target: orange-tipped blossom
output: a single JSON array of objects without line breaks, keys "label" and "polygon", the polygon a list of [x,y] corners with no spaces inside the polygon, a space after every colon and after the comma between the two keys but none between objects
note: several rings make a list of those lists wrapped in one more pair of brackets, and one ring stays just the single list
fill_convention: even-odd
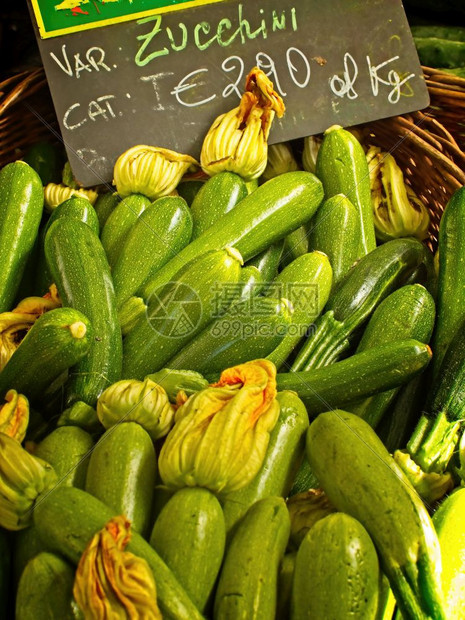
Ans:
[{"label": "orange-tipped blossom", "polygon": [[266,360],[256,360],[225,370],[217,383],[194,394],[178,408],[175,417],[175,425],[168,435],[160,453],[159,470],[164,483],[170,487],[199,486],[207,488],[214,492],[228,493],[247,485],[259,471],[264,459],[269,440],[269,435],[277,420],[279,413],[279,405],[276,400],[276,367]]},{"label": "orange-tipped blossom", "polygon": [[21,443],[25,436],[29,420],[29,404],[27,398],[21,394],[18,394],[15,390],[11,389],[5,394],[5,404],[0,407],[0,432],[6,434]]}]

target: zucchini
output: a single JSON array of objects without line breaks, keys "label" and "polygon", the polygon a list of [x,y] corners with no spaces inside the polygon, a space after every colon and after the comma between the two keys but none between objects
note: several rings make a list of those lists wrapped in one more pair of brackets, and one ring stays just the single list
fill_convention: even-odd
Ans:
[{"label": "zucchini", "polygon": [[119,203],[121,200],[121,198],[117,192],[112,193],[108,192],[103,194],[99,194],[95,203],[94,208],[97,214],[99,221],[100,230],[103,230],[107,220],[110,215]]},{"label": "zucchini", "polygon": [[122,337],[117,318],[114,291],[110,271],[104,250],[98,238],[85,223],[66,218],[61,218],[53,223],[47,233],[44,244],[47,263],[64,305],[80,310],[89,318],[94,330],[94,338],[88,355],[73,368],[72,374],[66,386],[67,407],[79,400],[83,401],[93,407],[102,391],[120,378],[122,362]]},{"label": "zucchini", "polygon": [[33,523],[30,527],[16,532],[14,538],[13,553],[12,557],[13,563],[13,578],[16,590],[21,576],[25,568],[29,561],[40,553],[48,549],[39,536],[36,526]]},{"label": "zucchini", "polygon": [[28,258],[32,251],[38,232],[43,211],[44,195],[41,179],[35,170],[23,161],[17,161],[4,166],[0,171],[0,312],[9,311],[15,298]]},{"label": "zucchini", "polygon": [[45,236],[51,224],[58,219],[62,217],[70,217],[83,222],[90,226],[96,235],[99,235],[99,223],[97,214],[91,203],[86,198],[75,195],[70,198],[59,205],[53,210],[46,224],[41,231],[39,235],[40,240],[39,243],[40,248],[39,251],[37,273],[37,286],[40,293],[46,293],[53,282],[52,277],[48,269],[45,255],[44,246]]},{"label": "zucchini", "polygon": [[[391,342],[411,338],[427,344],[430,339],[433,330],[435,317],[435,307],[434,300],[424,287],[417,284],[402,287],[385,298],[374,312],[364,332],[356,352],[361,352]],[[386,392],[382,392],[355,403],[349,407],[350,411],[360,416],[375,429],[400,389],[395,388]]]},{"label": "zucchini", "polygon": [[[113,510],[86,492],[76,488],[60,486],[47,496],[46,501],[37,501],[34,508],[33,519],[40,536],[50,551],[59,554],[69,560],[72,564],[77,565],[89,541],[115,515]],[[157,589],[157,599],[163,618],[174,620],[202,620],[202,616],[172,573],[153,548],[137,532],[133,532],[127,550],[147,561],[153,573]]]},{"label": "zucchini", "polygon": [[459,68],[465,66],[465,40],[454,40],[438,37],[422,37],[414,36],[414,42],[421,64],[429,67],[452,68]]},{"label": "zucchini", "polygon": [[252,266],[257,268],[261,275],[265,286],[269,283],[275,280],[278,274],[278,268],[282,256],[284,244],[284,240],[281,240],[271,245],[251,260],[247,262],[247,266]]},{"label": "zucchini", "polygon": [[210,302],[212,294],[231,284],[237,285],[239,279],[242,259],[234,248],[209,252],[188,264],[176,275],[172,282],[160,287],[148,302],[146,314],[139,319],[134,327],[126,336],[124,342],[124,355],[123,378],[142,379],[148,374],[160,370],[167,362],[208,324],[213,317],[216,305]]},{"label": "zucchini", "polygon": [[138,290],[141,285],[188,244],[192,233],[192,216],[186,203],[181,197],[161,197],[145,209],[119,243],[118,254],[112,266],[112,272],[117,304],[119,306]]},{"label": "zucchini", "polygon": [[0,374],[0,396],[2,400],[8,389],[14,389],[19,393],[23,394],[33,403],[39,401],[50,384],[71,367],[73,367],[88,354],[94,335],[92,327],[88,320],[81,312],[68,307],[54,309],[45,313],[36,320]]},{"label": "zucchini", "polygon": [[15,616],[16,620],[48,620],[52,618],[63,620],[73,620],[75,617],[72,606],[73,596],[74,575],[75,571],[71,565],[58,556],[47,552],[41,552],[28,562],[21,576],[18,587],[16,601],[16,611]]},{"label": "zucchini", "polygon": [[217,222],[220,217],[231,210],[243,199],[247,196],[247,188],[245,182],[239,175],[227,171],[223,171],[208,179],[202,186],[197,193],[192,203],[191,208],[193,220],[193,228],[192,239],[196,239]]},{"label": "zucchini", "polygon": [[343,513],[335,513],[320,519],[306,534],[297,552],[294,575],[291,606],[291,619],[296,620],[307,619],[318,620],[356,618],[367,620],[375,620],[378,601],[379,565],[377,553],[372,541],[364,527],[355,518]]},{"label": "zucchini", "polygon": [[223,558],[225,546],[225,528],[224,519],[220,504],[214,495],[206,489],[193,487],[179,490],[171,497],[162,509],[153,527],[150,543],[174,574],[200,612],[204,613],[213,591]]},{"label": "zucchini", "polygon": [[353,401],[371,396],[381,391],[385,391],[406,383],[426,367],[432,356],[429,346],[414,340],[402,340],[366,350],[329,366],[308,371],[281,373],[277,374],[277,385],[279,390],[289,389],[297,392],[307,408],[309,415],[313,416],[329,408],[345,406]]},{"label": "zucchini", "polygon": [[422,415],[407,444],[407,450],[415,462],[426,472],[443,473],[447,467],[456,447],[463,424],[465,409],[465,323],[459,330],[454,340],[447,350],[437,378],[432,383]]},{"label": "zucchini", "polygon": [[441,503],[433,516],[433,523],[437,532],[442,556],[442,586],[445,597],[445,603],[446,617],[452,620],[463,620],[465,616],[465,610],[463,604],[463,585],[465,577],[465,523],[464,519],[465,509],[465,489],[461,488],[456,490]]},{"label": "zucchini", "polygon": [[359,256],[360,234],[359,214],[354,206],[347,197],[342,194],[337,194],[324,201],[309,224],[309,249],[323,252],[328,256],[333,270],[333,287],[338,284],[356,261]]},{"label": "zucchini", "polygon": [[301,256],[309,252],[309,241],[307,231],[305,226],[301,226],[292,232],[285,238],[281,263],[282,266],[286,266]]},{"label": "zucchini", "polygon": [[149,199],[141,194],[131,194],[123,199],[117,204],[108,217],[102,230],[101,237],[101,242],[107,256],[109,265],[113,269],[121,250],[122,246],[126,239],[127,235],[140,216],[148,207],[151,204]]},{"label": "zucchini", "polygon": [[326,200],[338,194],[344,194],[355,207],[359,216],[359,230],[353,243],[358,241],[358,253],[356,259],[364,256],[376,248],[376,243],[369,172],[364,150],[355,136],[338,125],[334,125],[325,131],[323,140],[317,155],[316,168],[316,174],[323,184]]},{"label": "zucchini", "polygon": [[89,462],[88,456],[94,444],[93,440],[90,434],[76,426],[64,426],[55,429],[40,442],[34,452],[34,455],[49,463],[53,468],[56,474],[59,483],[70,486],[75,486],[79,488],[84,488],[87,470]]},{"label": "zucchini", "polygon": [[306,451],[309,462],[329,499],[337,509],[350,515],[359,521],[369,533],[379,553],[382,568],[388,578],[400,609],[405,619],[418,620],[442,620],[446,618],[442,601],[441,574],[441,556],[437,536],[426,508],[402,471],[387,451],[373,429],[359,417],[341,410],[333,410],[319,415],[310,426],[307,435]]},{"label": "zucchini", "polygon": [[426,250],[420,242],[414,239],[395,239],[380,246],[361,259],[348,273],[341,283],[330,296],[323,315],[315,322],[315,329],[302,347],[291,369],[296,371],[322,367],[335,361],[349,346],[358,328],[361,327],[380,302],[391,292],[402,285],[403,281],[424,259]]},{"label": "zucchini", "polygon": [[242,267],[239,281],[240,289],[240,293],[239,298],[246,300],[259,295],[263,289],[266,283],[264,282],[263,277],[258,269],[252,265],[249,265]]},{"label": "zucchini", "polygon": [[58,146],[45,141],[40,141],[33,144],[28,150],[23,158],[23,160],[37,172],[41,180],[43,187],[49,183],[61,183],[61,173],[63,165],[62,159],[62,155]]},{"label": "zucchini", "polygon": [[247,300],[241,300],[232,304],[229,310],[211,323],[175,355],[167,364],[168,368],[176,369],[195,370],[206,376],[218,374],[226,368],[254,359],[264,358],[278,347],[293,323],[293,307],[286,299],[258,298],[251,298]]},{"label": "zucchini", "polygon": [[110,507],[115,514],[123,514],[131,521],[132,527],[143,535],[148,533],[150,525],[153,495],[157,468],[156,456],[152,441],[147,432],[138,424],[134,422],[123,422],[112,427],[105,432],[92,450],[89,461],[85,486],[86,491]]},{"label": "zucchini", "polygon": [[202,180],[193,179],[191,180],[182,181],[176,186],[176,191],[180,197],[181,197],[185,200],[190,208],[196,195],[206,181]]},{"label": "zucchini", "polygon": [[280,412],[278,420],[270,435],[270,439],[262,467],[255,477],[246,487],[230,493],[224,498],[223,505],[224,515],[228,537],[232,534],[240,521],[250,507],[257,501],[266,497],[275,496],[287,497],[297,470],[303,457],[305,448],[305,434],[309,424],[307,412],[302,402],[294,392],[284,391],[278,393],[277,400],[280,406]]},{"label": "zucchini", "polygon": [[204,233],[185,248],[142,287],[138,293],[145,299],[149,297],[157,287],[171,280],[176,272],[185,264],[208,251],[221,249],[227,247],[233,247],[240,252],[245,263],[276,242],[280,240],[311,218],[323,198],[322,184],[316,176],[306,172],[298,171],[283,174],[263,184],[241,201],[234,209],[218,219],[217,224]]},{"label": "zucchini", "polygon": [[218,620],[229,619],[240,620],[271,619],[275,618],[277,603],[277,582],[280,563],[285,551],[290,531],[290,521],[288,512],[283,498],[269,497],[258,501],[249,509],[239,525],[227,550],[216,591],[214,607],[214,618]]},{"label": "zucchini", "polygon": [[286,298],[291,302],[293,309],[292,324],[280,344],[266,357],[275,364],[278,369],[284,364],[289,356],[302,340],[308,330],[320,314],[328,300],[332,282],[332,271],[330,263],[326,255],[318,251],[304,254],[286,266],[268,288],[268,292]]},{"label": "zucchini", "polygon": [[278,579],[278,596],[277,605],[276,620],[287,620],[290,616],[290,612],[292,589],[296,557],[296,552],[286,553],[281,561]]},{"label": "zucchini", "polygon": [[[462,302],[465,298],[465,186],[455,192],[447,204],[441,219],[439,230],[439,268],[437,298],[437,316],[435,330],[433,335],[432,346],[435,355],[433,363],[433,377],[438,376],[441,364],[447,349],[465,320],[465,307]],[[450,302],[455,299],[455,303]]]}]

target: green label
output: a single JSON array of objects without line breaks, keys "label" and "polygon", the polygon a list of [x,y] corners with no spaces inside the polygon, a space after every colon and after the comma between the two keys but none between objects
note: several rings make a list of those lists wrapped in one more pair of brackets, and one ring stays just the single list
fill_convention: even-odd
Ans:
[{"label": "green label", "polygon": [[48,0],[32,0],[33,7],[41,38],[48,38],[136,19],[147,16],[171,12],[182,9],[221,2],[226,0],[64,0],[52,2]]}]

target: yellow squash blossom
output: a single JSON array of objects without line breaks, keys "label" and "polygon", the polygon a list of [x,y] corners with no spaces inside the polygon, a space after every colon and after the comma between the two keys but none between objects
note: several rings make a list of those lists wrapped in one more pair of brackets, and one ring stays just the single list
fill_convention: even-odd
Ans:
[{"label": "yellow squash blossom", "polygon": [[228,171],[233,172],[241,176],[247,181],[258,178],[265,170],[267,163],[268,146],[267,141],[274,116],[283,117],[285,107],[282,99],[274,90],[272,82],[268,78],[258,67],[254,67],[247,76],[245,90],[240,102],[239,106],[216,118],[205,137],[202,147],[200,161],[203,170],[210,176],[222,171]]},{"label": "yellow squash blossom", "polygon": [[158,608],[155,582],[151,570],[146,561],[125,550],[131,538],[130,523],[123,515],[110,520],[91,540],[84,552],[77,568],[73,591],[74,597],[86,620],[158,620],[162,618]]},{"label": "yellow squash blossom", "polygon": [[29,420],[29,404],[27,398],[21,394],[18,394],[13,388],[5,394],[5,404],[0,407],[0,432],[5,434],[15,439],[20,443],[24,440]]},{"label": "yellow squash blossom", "polygon": [[163,482],[170,487],[198,486],[207,488],[214,492],[228,493],[240,489],[251,481],[261,468],[269,441],[269,435],[276,423],[279,413],[279,405],[276,399],[276,367],[268,360],[255,360],[225,370],[217,383],[192,395],[183,404],[183,399],[179,400],[180,405],[175,414],[175,425],[168,435],[160,453],[159,470]]}]

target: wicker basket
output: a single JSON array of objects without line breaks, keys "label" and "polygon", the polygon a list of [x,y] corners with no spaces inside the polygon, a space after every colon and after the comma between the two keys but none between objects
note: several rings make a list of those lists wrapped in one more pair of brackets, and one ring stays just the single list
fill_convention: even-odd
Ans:
[{"label": "wicker basket", "polygon": [[[426,80],[431,94],[432,106],[425,113],[421,112],[386,119],[361,126],[362,131],[369,142],[393,153],[412,187],[428,208],[431,214],[430,244],[433,249],[436,245],[438,225],[445,205],[454,191],[465,184],[465,154],[450,131],[443,125],[441,121],[451,129],[456,129],[460,120],[465,118],[465,81],[431,69],[425,69]],[[51,129],[54,133],[53,140],[58,133],[58,126],[43,69],[39,68],[16,75],[0,83],[0,166],[21,157],[29,146],[41,139],[50,139]],[[451,94],[447,95],[445,83],[449,83]],[[441,89],[434,85],[441,78]],[[462,83],[461,90],[457,90],[457,82]]]}]

